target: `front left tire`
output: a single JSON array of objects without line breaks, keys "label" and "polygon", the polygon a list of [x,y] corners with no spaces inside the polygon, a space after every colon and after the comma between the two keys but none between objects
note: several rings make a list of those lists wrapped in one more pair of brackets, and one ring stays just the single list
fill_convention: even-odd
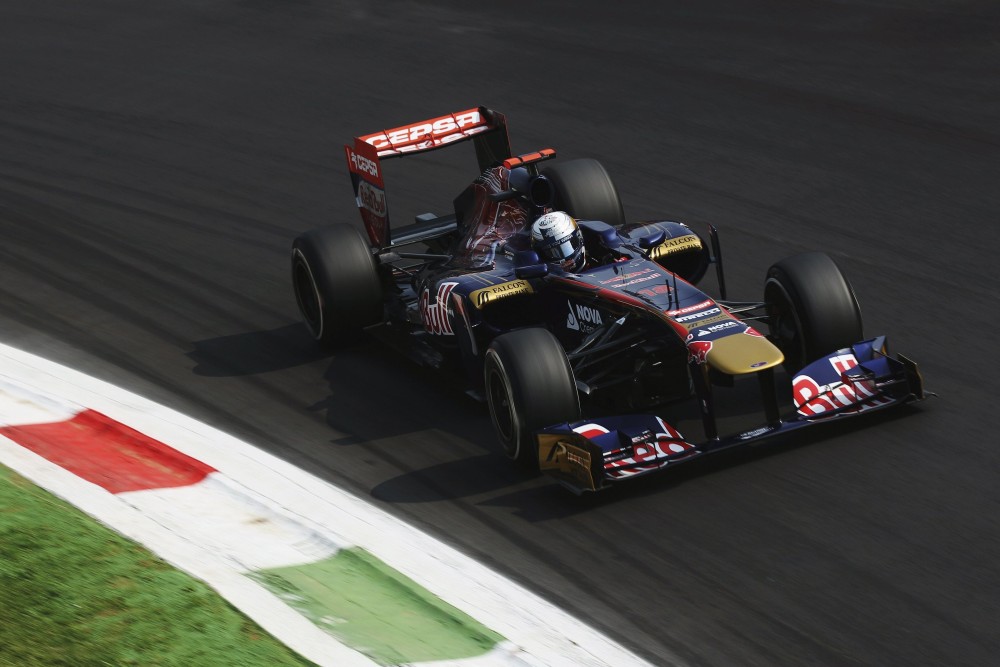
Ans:
[{"label": "front left tire", "polygon": [[563,210],[578,219],[602,221],[614,227],[618,227],[625,223],[625,218],[622,203],[617,189],[606,170],[600,162],[591,158],[583,158],[554,164],[540,172],[554,185],[555,195],[552,207],[557,210]]},{"label": "front left tire", "polygon": [[484,376],[487,401],[494,428],[506,455],[520,467],[531,470],[538,468],[538,449],[535,433],[538,429],[558,423],[577,421],[580,417],[579,397],[572,369],[560,342],[548,331],[541,328],[528,328],[514,331],[497,337],[487,349],[484,366]]}]

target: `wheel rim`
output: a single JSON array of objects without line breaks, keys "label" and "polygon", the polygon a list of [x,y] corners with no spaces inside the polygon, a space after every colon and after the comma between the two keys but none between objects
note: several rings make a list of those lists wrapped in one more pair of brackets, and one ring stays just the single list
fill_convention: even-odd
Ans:
[{"label": "wheel rim", "polygon": [[309,267],[300,253],[296,251],[296,256],[293,266],[293,283],[299,308],[307,325],[315,337],[319,338],[322,333],[322,308],[318,290]]},{"label": "wheel rim", "polygon": [[772,340],[786,357],[786,368],[790,371],[796,371],[800,369],[806,357],[805,340],[801,322],[789,296],[783,287],[776,281],[772,281],[768,286],[768,295],[766,299],[769,305],[770,322],[769,327]]},{"label": "wheel rim", "polygon": [[508,456],[515,459],[519,448],[516,436],[516,419],[508,385],[505,378],[499,369],[491,368],[487,381],[487,389],[491,416],[494,426]]}]

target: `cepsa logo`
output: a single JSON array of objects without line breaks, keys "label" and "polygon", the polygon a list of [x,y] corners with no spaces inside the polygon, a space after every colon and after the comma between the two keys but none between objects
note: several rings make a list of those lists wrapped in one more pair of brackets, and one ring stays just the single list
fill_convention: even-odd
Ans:
[{"label": "cepsa logo", "polygon": [[697,304],[676,310],[672,310],[665,312],[669,316],[673,316],[685,314],[704,309],[712,305],[714,303],[710,300],[706,300]]},{"label": "cepsa logo", "polygon": [[379,150],[389,149],[394,151],[394,145],[404,144],[397,150],[413,150],[417,148],[411,145],[423,139],[436,142],[445,143],[450,140],[446,133],[450,131],[460,131],[464,128],[479,125],[483,120],[478,110],[470,110],[458,114],[446,116],[437,119],[366,136],[362,139]]},{"label": "cepsa logo", "polygon": [[348,156],[348,160],[351,166],[353,171],[362,174],[367,174],[373,177],[376,181],[380,181],[379,166],[375,161],[354,152],[350,147],[346,147]]},{"label": "cepsa logo", "polygon": [[459,283],[453,282],[445,282],[438,285],[435,297],[434,304],[430,303],[430,291],[425,287],[419,299],[419,309],[421,318],[428,333],[439,335],[454,335],[448,314],[447,303],[452,292]]},{"label": "cepsa logo", "polygon": [[362,180],[359,184],[358,193],[358,206],[364,208],[381,217],[386,215],[386,203],[384,190],[378,188],[373,186],[366,181]]}]

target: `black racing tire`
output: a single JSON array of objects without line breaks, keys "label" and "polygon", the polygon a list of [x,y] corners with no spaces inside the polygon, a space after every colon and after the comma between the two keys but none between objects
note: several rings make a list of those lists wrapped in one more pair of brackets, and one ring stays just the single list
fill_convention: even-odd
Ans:
[{"label": "black racing tire", "polygon": [[578,219],[602,221],[612,226],[617,227],[625,223],[625,218],[622,203],[618,192],[608,173],[599,161],[589,158],[556,163],[540,172],[553,184],[555,192],[552,207],[557,210],[563,210]]},{"label": "black racing tire", "polygon": [[357,228],[341,223],[305,232],[294,240],[291,253],[292,279],[297,304],[310,333],[323,347],[330,348],[356,339],[364,327],[379,323],[383,316],[383,290],[376,263],[368,244]]},{"label": "black racing tire", "polygon": [[562,346],[550,332],[541,328],[526,328],[501,335],[492,342],[485,355],[484,374],[486,397],[495,431],[506,455],[520,467],[529,470],[538,470],[538,450],[535,430],[562,422],[571,422],[580,419],[580,403],[573,372]]},{"label": "black racing tire", "polygon": [[769,318],[770,338],[785,355],[785,369],[794,374],[810,362],[863,339],[863,327],[861,311],[852,287],[835,262],[826,254],[818,251],[796,255],[779,261],[768,270],[764,291]]}]

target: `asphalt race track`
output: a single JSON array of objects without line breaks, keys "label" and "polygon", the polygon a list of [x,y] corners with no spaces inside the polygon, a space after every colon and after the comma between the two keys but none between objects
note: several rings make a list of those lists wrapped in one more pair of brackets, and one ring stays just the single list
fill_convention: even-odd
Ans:
[{"label": "asphalt race track", "polygon": [[[1000,457],[997,446],[1000,171],[1000,8],[995,1],[845,0],[661,2],[639,9],[590,0],[556,9],[545,3],[353,2],[309,0],[3,1],[0,10],[0,329],[2,339],[148,396],[252,441],[375,502],[521,581],[660,665],[994,664],[1000,651]],[[480,104],[507,113],[515,152],[555,146],[563,157],[599,157],[617,181],[630,219],[668,218],[720,227],[731,297],[758,299],[767,267],[782,256],[816,248],[832,254],[855,283],[869,334],[889,333],[893,347],[920,361],[928,388],[941,394],[921,406],[692,466],[595,498],[576,499],[543,479],[513,472],[494,443],[486,410],[455,388],[373,343],[322,357],[299,323],[289,283],[288,248],[296,233],[333,221],[359,222],[340,147],[355,135]],[[442,212],[475,173],[471,148],[387,165],[390,206],[397,224],[422,211]]]}]

